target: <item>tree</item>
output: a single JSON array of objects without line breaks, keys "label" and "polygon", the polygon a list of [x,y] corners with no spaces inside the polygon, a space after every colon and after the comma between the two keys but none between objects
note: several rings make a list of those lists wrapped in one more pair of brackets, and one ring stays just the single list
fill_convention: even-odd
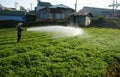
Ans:
[{"label": "tree", "polygon": [[22,11],[26,11],[26,9],[22,6],[20,6],[20,10]]},{"label": "tree", "polygon": [[17,2],[14,3],[16,10],[19,3]]},{"label": "tree", "polygon": [[6,7],[4,7],[4,10],[10,10],[10,8]]}]

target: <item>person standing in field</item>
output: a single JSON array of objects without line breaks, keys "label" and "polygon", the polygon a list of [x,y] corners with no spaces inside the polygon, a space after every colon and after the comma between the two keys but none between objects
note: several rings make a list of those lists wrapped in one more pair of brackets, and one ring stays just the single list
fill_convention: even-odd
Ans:
[{"label": "person standing in field", "polygon": [[17,30],[17,42],[19,42],[20,41],[23,29],[22,27],[23,23],[18,23],[17,28],[16,26]]}]

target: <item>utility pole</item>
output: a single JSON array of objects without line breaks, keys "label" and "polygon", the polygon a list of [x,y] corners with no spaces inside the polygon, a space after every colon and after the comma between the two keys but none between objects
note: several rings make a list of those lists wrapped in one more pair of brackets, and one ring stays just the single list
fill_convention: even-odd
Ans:
[{"label": "utility pole", "polygon": [[76,1],[75,6],[75,10],[77,13],[77,0]]},{"label": "utility pole", "polygon": [[41,2],[41,0],[37,0],[37,2]]},{"label": "utility pole", "polygon": [[113,0],[113,17],[115,13],[115,0]]},{"label": "utility pole", "polygon": [[116,11],[117,9],[120,5],[117,0],[116,1]]},{"label": "utility pole", "polygon": [[31,6],[31,12],[32,10],[32,3],[30,4]]},{"label": "utility pole", "polygon": [[112,13],[113,15],[112,14],[113,18],[115,14],[115,11],[117,11],[117,9],[120,5],[120,4],[118,4],[117,0],[113,0],[113,4],[111,5],[109,5],[109,7],[113,7]]}]

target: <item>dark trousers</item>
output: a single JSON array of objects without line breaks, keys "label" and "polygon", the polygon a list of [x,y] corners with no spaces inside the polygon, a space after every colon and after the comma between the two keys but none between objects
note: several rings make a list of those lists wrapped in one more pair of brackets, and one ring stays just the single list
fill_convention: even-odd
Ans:
[{"label": "dark trousers", "polygon": [[19,42],[21,38],[21,35],[18,35],[17,42]]}]

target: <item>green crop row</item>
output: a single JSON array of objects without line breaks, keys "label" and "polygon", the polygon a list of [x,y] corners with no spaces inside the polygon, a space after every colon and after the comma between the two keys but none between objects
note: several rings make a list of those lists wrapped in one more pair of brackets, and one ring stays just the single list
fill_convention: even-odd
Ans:
[{"label": "green crop row", "polygon": [[17,43],[16,40],[17,39],[16,30],[12,28],[13,29],[0,29],[0,77],[115,77],[119,76],[120,70],[120,31],[119,29],[101,28],[84,28],[84,30],[86,34],[73,37],[52,38],[52,34],[49,33],[37,32],[24,31],[22,37],[21,42]]}]

